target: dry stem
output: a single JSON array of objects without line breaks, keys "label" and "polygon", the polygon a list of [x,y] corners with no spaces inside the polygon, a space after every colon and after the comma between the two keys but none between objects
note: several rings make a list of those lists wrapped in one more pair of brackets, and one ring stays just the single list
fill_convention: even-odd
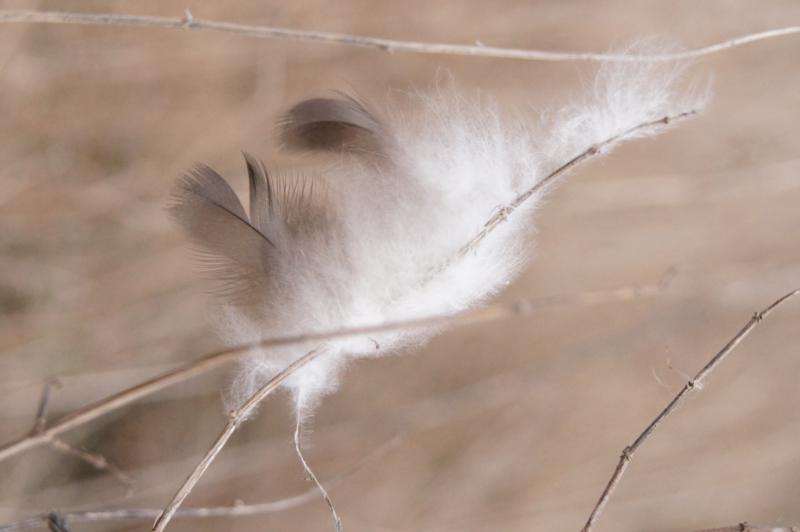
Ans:
[{"label": "dry stem", "polygon": [[667,125],[690,117],[696,114],[698,110],[689,110],[684,112],[639,124],[630,128],[588,148],[565,163],[537,182],[530,188],[517,196],[513,201],[497,210],[493,216],[485,223],[483,229],[459,249],[457,253],[449,260],[442,264],[435,272],[442,271],[453,263],[475,250],[482,240],[501,224],[506,221],[511,214],[532,197],[541,192],[574,167],[585,160],[605,151],[610,146],[639,131],[661,125]]},{"label": "dry stem", "polygon": [[310,467],[303,455],[300,434],[301,436],[301,418],[298,416],[294,433],[294,444],[296,453],[306,473],[314,483],[328,506],[331,512],[335,527],[336,532],[341,532],[342,527],[341,520],[329,495],[327,490]]},{"label": "dry stem", "polygon": [[[0,526],[0,532],[8,532],[38,528],[52,520],[54,514],[65,524],[80,522],[97,522],[123,520],[132,520],[155,519],[162,513],[162,509],[150,508],[135,508],[131,509],[119,509],[86,511],[54,512],[30,517]],[[174,518],[244,517],[284,511],[301,506],[319,497],[319,489],[315,486],[300,494],[282,499],[273,501],[251,504],[237,503],[230,506],[182,508],[175,513]],[[398,445],[400,437],[396,436],[377,447],[348,470],[325,482],[324,485],[329,488],[335,485],[359,471],[368,464]]]},{"label": "dry stem", "polygon": [[195,19],[187,9],[184,17],[170,17],[99,13],[86,13],[16,10],[0,10],[0,23],[43,23],[147,27],[180,29],[226,33],[249,37],[290,40],[376,49],[388,52],[403,52],[543,61],[664,61],[699,57],[716,53],[762,40],[776,38],[800,33],[800,26],[793,26],[754,33],[678,53],[651,55],[629,55],[605,53],[549,51],[485,46],[479,43],[474,45],[418,42],[326,32],[241,24]]},{"label": "dry stem", "polygon": [[[174,518],[242,517],[284,511],[301,506],[315,499],[319,496],[318,488],[314,487],[298,495],[281,500],[252,504],[237,504],[230,506],[190,508],[179,509]],[[134,520],[155,519],[162,513],[162,509],[152,508],[127,509],[63,512],[56,513],[65,523],[84,522],[98,522],[122,520]],[[0,532],[8,532],[38,528],[47,523],[52,513],[23,519],[6,525],[0,525]]]},{"label": "dry stem", "polygon": [[778,527],[759,525],[752,525],[745,522],[735,525],[710,529],[697,530],[696,532],[800,532],[800,527]]},{"label": "dry stem", "polygon": [[163,531],[179,507],[222,449],[241,423],[246,420],[256,407],[288,377],[321,355],[325,353],[325,349],[317,348],[312,350],[293,362],[283,370],[272,378],[257,391],[241,406],[229,413],[227,425],[204,457],[198,464],[174,496],[163,512],[156,520],[152,529],[158,532]]},{"label": "dry stem", "polygon": [[81,408],[59,419],[39,433],[31,434],[0,447],[0,462],[25,451],[51,442],[56,436],[82,425],[146,396],[222,366],[234,360],[242,353],[253,349],[285,346],[357,336],[427,327],[449,326],[464,326],[469,324],[492,321],[525,315],[535,308],[536,300],[522,300],[517,302],[496,304],[456,314],[431,316],[382,324],[267,339],[261,341],[230,347],[207,355],[197,360]]},{"label": "dry stem", "polygon": [[59,438],[53,438],[50,444],[54,449],[79,459],[87,463],[98,470],[107,472],[128,488],[130,494],[135,488],[135,484],[134,480],[117,466],[111,462],[104,456],[70,444]]},{"label": "dry stem", "polygon": [[[133,490],[135,484],[133,479],[99,453],[94,453],[72,445],[62,439],[53,437],[49,442],[51,447],[60,452],[67,454],[85,462],[98,470],[108,472],[118,480],[127,486],[129,491]],[[46,424],[51,389],[54,384],[58,384],[57,381],[49,381],[44,384],[37,410],[33,428],[30,434],[36,436],[44,431]]]},{"label": "dry stem", "polygon": [[[647,426],[636,438],[632,443],[623,449],[618,464],[584,526],[582,532],[589,532],[601,514],[620,481],[633,456],[640,447],[663,421],[676,409],[690,390],[701,390],[705,380],[723,360],[750,332],[755,326],[777,307],[800,292],[800,287],[786,294],[775,301],[763,310],[755,313],[742,329],[717,353],[710,360],[693,378],[689,380],[672,400],[667,405]],[[749,530],[745,528],[741,530]]]}]

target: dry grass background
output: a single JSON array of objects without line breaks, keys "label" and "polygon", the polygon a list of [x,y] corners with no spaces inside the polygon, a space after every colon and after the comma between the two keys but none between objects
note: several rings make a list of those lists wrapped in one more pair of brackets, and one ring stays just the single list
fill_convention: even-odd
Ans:
[{"label": "dry grass background", "polygon": [[[537,255],[522,277],[501,296],[507,300],[651,283],[672,266],[679,273],[666,292],[632,302],[557,306],[527,318],[449,332],[415,353],[356,364],[314,419],[307,457],[323,480],[347,471],[387,440],[395,443],[331,490],[348,531],[576,530],[580,528],[613,468],[619,452],[692,374],[759,308],[800,283],[800,42],[792,36],[726,52],[697,63],[695,71],[714,75],[715,97],[707,113],[665,136],[624,146],[610,158],[581,167],[549,200],[538,216]],[[181,31],[117,28],[11,25],[0,28],[0,438],[10,441],[30,428],[43,380],[56,376],[62,385],[52,396],[52,416],[68,411],[219,346],[207,325],[204,296],[181,237],[164,215],[163,204],[176,175],[199,160],[245,183],[240,148],[280,164],[272,142],[274,117],[296,99],[347,87],[378,95],[388,87],[429,86],[444,67],[466,88],[485,91],[511,107],[541,106],[586,80],[590,65],[400,54]],[[690,530],[742,521],[800,525],[799,305],[794,301],[767,320],[693,398],[641,450],[601,521],[601,530]],[[180,15],[188,6],[196,17],[422,40],[597,51],[642,35],[664,34],[690,47],[800,21],[800,5],[792,1],[717,1],[435,2],[278,2],[76,1],[6,1],[1,7]],[[67,435],[66,440],[102,453],[137,479],[137,491],[129,497],[116,479],[43,447],[0,464],[0,522],[51,509],[163,506],[225,422],[218,397],[225,371],[150,397]],[[291,445],[292,420],[284,398],[272,398],[256,420],[243,428],[187,501],[188,506],[264,501],[294,495],[309,488]],[[330,513],[320,499],[295,510],[249,518],[172,522],[171,531],[330,530]],[[74,530],[146,530],[149,522],[75,525]]]}]

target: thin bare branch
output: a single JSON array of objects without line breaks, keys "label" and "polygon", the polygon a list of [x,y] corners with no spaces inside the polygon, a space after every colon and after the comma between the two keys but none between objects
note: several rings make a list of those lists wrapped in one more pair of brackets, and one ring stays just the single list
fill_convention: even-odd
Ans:
[{"label": "thin bare branch", "polygon": [[34,425],[31,430],[31,434],[38,434],[44,429],[46,422],[51,389],[54,383],[53,381],[47,381],[43,386],[42,392],[38,406],[34,422]]},{"label": "thin bare branch", "polygon": [[269,395],[288,377],[326,352],[324,349],[318,348],[310,351],[292,363],[266,383],[257,391],[241,406],[229,413],[227,425],[204,457],[197,465],[175,494],[170,502],[156,520],[153,526],[153,531],[162,532],[166,527],[180,506],[220,452],[241,423],[245,421],[260,403]]},{"label": "thin bare branch", "polygon": [[[0,447],[0,462],[21,452],[49,443],[54,437],[91,421],[143,397],[221,366],[231,361],[240,353],[252,347],[239,346],[207,355],[199,360],[153,378],[140,384],[81,408],[57,420],[39,433],[30,435]],[[278,339],[290,344],[293,340],[284,338]]]},{"label": "thin bare branch", "polygon": [[484,225],[483,229],[459,249],[455,255],[432,272],[434,274],[445,269],[453,263],[476,249],[480,242],[499,226],[507,220],[510,215],[531,198],[553,184],[578,164],[603,152],[612,145],[629,137],[639,131],[684,120],[696,114],[697,110],[692,109],[687,111],[634,126],[607,139],[585,150],[560,166],[518,196],[510,203],[498,209],[495,213]]},{"label": "thin bare branch", "polygon": [[110,474],[127,487],[130,493],[135,487],[135,481],[117,466],[112,463],[101,454],[92,452],[70,444],[62,439],[55,437],[50,442],[51,447],[63,453],[79,459],[87,463],[96,469]]},{"label": "thin bare branch", "polygon": [[[453,416],[465,415],[469,412],[474,413],[475,408],[485,408],[489,404],[507,404],[512,398],[507,395],[497,403],[497,393],[487,394],[494,398],[488,404],[485,399],[476,404],[475,399],[498,387],[504,390],[514,389],[528,381],[520,378],[520,371],[514,371],[507,374],[496,375],[467,385],[454,391],[449,391],[417,402],[409,409],[401,414],[399,420],[404,430],[381,444],[356,463],[351,469],[322,484],[329,489],[359,471],[367,464],[376,460],[420,430],[428,430],[453,421]],[[180,508],[172,518],[233,517],[275,512],[291,509],[319,498],[319,490],[315,487],[299,495],[276,501],[250,505],[238,504],[231,506],[208,508]],[[117,509],[86,511],[57,512],[68,523],[95,521],[154,519],[162,513],[162,509]],[[0,526],[0,532],[6,532],[40,527],[47,515],[37,515]]]},{"label": "thin bare branch", "polygon": [[57,420],[39,433],[26,436],[0,447],[0,462],[30,449],[49,443],[56,436],[94,420],[146,396],[225,365],[236,359],[242,353],[253,349],[285,346],[386,332],[447,325],[458,326],[510,318],[527,314],[532,310],[529,300],[514,303],[489,305],[483,308],[452,315],[439,315],[382,324],[274,338],[227,348],[209,354],[197,360],[81,408]]},{"label": "thin bare branch", "polygon": [[671,54],[645,55],[629,55],[606,53],[553,51],[497,47],[474,44],[431,43],[276,27],[249,25],[198,19],[193,17],[189,11],[182,17],[172,17],[101,13],[87,13],[17,10],[0,10],[0,23],[36,23],[123,26],[192,30],[234,34],[246,37],[289,40],[375,49],[387,52],[401,52],[540,61],[650,61],[666,61],[706,56],[759,41],[783,37],[800,33],[800,26],[792,26],[748,34],[702,47]]},{"label": "thin bare branch", "polygon": [[584,526],[582,532],[589,532],[600,516],[630,463],[633,456],[636,452],[655,430],[682,402],[687,393],[692,390],[701,390],[706,379],[738,344],[750,333],[752,329],[777,307],[800,292],[800,287],[784,295],[759,312],[755,313],[751,318],[722,349],[713,356],[709,361],[693,378],[689,380],[671,401],[666,406],[647,426],[636,438],[631,444],[624,448],[614,471]]},{"label": "thin bare branch", "polygon": [[752,525],[745,522],[735,525],[724,527],[699,530],[695,532],[800,532],[800,527],[778,527],[759,525]]},{"label": "thin bare branch", "polygon": [[[49,442],[51,447],[60,452],[67,454],[85,462],[98,470],[107,472],[113,476],[128,487],[129,492],[134,488],[135,484],[132,478],[115,465],[108,461],[103,455],[85,450],[72,445],[62,439],[53,437]],[[54,384],[60,386],[57,380],[48,380],[44,385],[38,406],[34,424],[30,434],[34,436],[41,434],[45,429],[52,387]]]},{"label": "thin bare branch", "polygon": [[[55,512],[26,518],[0,526],[0,532],[9,532],[39,528],[48,525],[54,515],[63,523],[69,524],[73,523],[155,519],[162,513],[162,509],[150,508],[135,508],[131,509],[119,509],[84,511]],[[189,518],[241,517],[280,512],[299,507],[317,499],[319,495],[319,489],[315,486],[297,495],[273,501],[251,504],[238,503],[228,506],[189,508],[180,509],[174,514],[174,519]],[[346,471],[323,483],[328,490],[353,475],[397,446],[403,436],[395,436],[377,447]]]},{"label": "thin bare branch", "polygon": [[303,455],[301,441],[301,420],[298,416],[296,423],[296,427],[294,433],[294,445],[296,453],[305,471],[309,477],[314,483],[328,506],[331,512],[335,527],[336,532],[341,532],[342,527],[340,518],[331,499],[327,490],[319,480],[317,476],[311,468]]}]

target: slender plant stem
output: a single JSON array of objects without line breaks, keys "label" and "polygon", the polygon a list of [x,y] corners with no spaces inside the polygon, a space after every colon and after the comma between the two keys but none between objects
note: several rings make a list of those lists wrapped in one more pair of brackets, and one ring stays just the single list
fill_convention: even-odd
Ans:
[{"label": "slender plant stem", "polygon": [[697,110],[689,110],[671,116],[667,116],[648,122],[636,125],[601,142],[588,148],[560,166],[525,191],[518,195],[513,201],[497,210],[484,225],[483,229],[461,247],[455,255],[436,269],[434,273],[444,270],[454,262],[474,251],[483,239],[508,219],[509,216],[532,197],[542,192],[570,170],[582,162],[603,152],[610,146],[626,138],[639,131],[661,125],[665,126],[669,124],[683,120],[697,114]]},{"label": "slender plant stem", "polygon": [[331,499],[327,490],[318,478],[307,462],[302,452],[301,437],[301,419],[298,415],[296,422],[296,427],[294,433],[294,444],[296,453],[306,473],[314,483],[328,506],[331,512],[335,527],[336,532],[341,532],[342,527],[340,518]]},{"label": "slender plant stem", "polygon": [[248,37],[289,40],[375,49],[387,52],[402,52],[541,61],[627,61],[667,61],[705,56],[759,41],[777,38],[800,33],[800,26],[792,26],[753,33],[705,46],[676,53],[651,55],[630,55],[607,53],[553,51],[460,44],[420,42],[326,32],[195,19],[187,9],[184,17],[172,17],[101,13],[86,13],[20,10],[0,10],[0,23],[41,23],[120,26],[178,29],[227,33]]},{"label": "slender plant stem", "polygon": [[[298,495],[275,501],[251,504],[238,504],[230,506],[190,508],[183,508],[177,511],[174,518],[243,517],[283,511],[296,508],[318,498],[319,491],[316,486]],[[162,513],[163,509],[153,508],[135,508],[131,509],[122,509],[87,511],[58,512],[59,516],[68,523],[155,519]],[[40,515],[26,518],[15,522],[0,526],[0,532],[8,532],[38,528],[47,524],[48,515]]]},{"label": "slender plant stem", "polygon": [[[49,441],[51,447],[60,452],[74,457],[87,463],[98,470],[107,472],[128,487],[129,492],[133,490],[135,486],[133,479],[102,455],[75,446],[59,438],[55,437]],[[51,389],[54,384],[61,385],[56,381],[47,381],[44,385],[38,406],[31,435],[38,435],[43,431],[46,425],[48,411],[51,394]]]},{"label": "slender plant stem", "polygon": [[525,315],[535,308],[531,301],[520,301],[515,303],[490,305],[483,308],[450,315],[439,315],[368,326],[345,328],[337,330],[281,337],[230,347],[207,355],[197,360],[79,409],[55,421],[52,425],[35,434],[31,434],[0,447],[0,462],[27,450],[49,443],[57,436],[153,393],[220,367],[236,359],[243,353],[253,349],[285,346],[379,333],[449,325],[462,326],[475,323],[492,321]]},{"label": "slender plant stem", "polygon": [[293,362],[283,370],[272,378],[257,391],[241,406],[229,413],[227,425],[204,457],[197,465],[175,494],[160,516],[156,520],[153,526],[154,531],[161,532],[165,529],[179,507],[192,490],[241,423],[248,418],[258,405],[280,385],[283,381],[294,373],[326,352],[324,349],[317,348],[312,350]]},{"label": "slender plant stem", "polygon": [[[243,517],[283,511],[301,506],[315,499],[319,496],[318,488],[314,487],[298,495],[275,501],[252,504],[240,504],[229,506],[190,508],[184,508],[177,511],[174,517],[181,518]],[[62,512],[58,512],[59,516],[68,523],[155,519],[162,513],[163,509],[153,508],[133,508],[126,509]],[[0,532],[8,532],[38,528],[46,524],[47,515],[39,515],[26,518],[15,522],[0,526]]]},{"label": "slender plant stem", "polygon": [[31,430],[31,434],[37,434],[44,430],[46,423],[48,409],[51,390],[54,383],[53,381],[47,381],[43,386],[42,392],[40,396],[40,400],[38,404],[33,426]]},{"label": "slender plant stem", "polygon": [[583,532],[591,531],[618,485],[630,463],[634,454],[652,434],[655,430],[682,402],[689,391],[702,389],[705,380],[751,331],[752,329],[777,307],[800,292],[799,288],[784,295],[759,312],[755,313],[751,318],[721,350],[715,354],[697,374],[685,384],[677,394],[644,429],[631,444],[624,448],[615,469],[582,529]]},{"label": "slender plant stem", "polygon": [[51,447],[63,453],[74,457],[87,463],[98,470],[107,472],[127,487],[129,494],[135,490],[135,481],[126,473],[116,465],[109,461],[106,457],[101,454],[84,449],[73,445],[59,438],[53,438],[50,443]]},{"label": "slender plant stem", "polygon": [[[11,523],[0,525],[0,532],[10,532],[45,527],[54,513],[66,524],[90,522],[155,519],[162,513],[163,509],[149,508],[129,508],[124,509],[54,512],[25,518]],[[174,518],[195,519],[222,517],[241,517],[280,512],[299,507],[319,497],[319,488],[315,486],[297,495],[273,501],[250,504],[239,503],[229,506],[182,508],[175,513]],[[397,446],[403,436],[395,436],[377,447],[360,460],[352,467],[322,484],[328,489],[359,471],[367,465]]]},{"label": "slender plant stem", "polygon": [[[56,436],[89,422],[141,398],[193,377],[206,373],[233,360],[242,352],[254,346],[238,346],[209,354],[194,362],[153,378],[140,384],[81,408],[57,420],[48,427],[37,433],[29,435],[0,447],[0,462],[22,452],[51,442]],[[289,338],[277,339],[285,343],[292,343]]]},{"label": "slender plant stem", "polygon": [[746,521],[735,525],[710,529],[697,530],[696,532],[800,532],[800,527],[784,527],[776,526],[754,525],[748,524]]}]

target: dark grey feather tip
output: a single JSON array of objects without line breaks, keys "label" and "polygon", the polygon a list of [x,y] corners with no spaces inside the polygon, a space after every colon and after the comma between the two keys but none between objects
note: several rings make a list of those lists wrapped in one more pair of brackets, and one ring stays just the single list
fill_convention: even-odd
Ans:
[{"label": "dark grey feather tip", "polygon": [[293,106],[279,122],[280,137],[284,146],[291,149],[319,151],[338,151],[351,152],[363,155],[385,155],[387,142],[386,128],[365,105],[354,98],[344,97],[342,98],[315,98],[302,101]]},{"label": "dark grey feather tip", "polygon": [[248,156],[248,171],[255,193],[251,199],[258,204],[263,198],[263,205],[253,210],[255,214],[249,217],[235,192],[224,178],[208,166],[198,165],[178,180],[168,209],[172,217],[183,229],[192,241],[196,260],[204,271],[217,283],[214,292],[230,302],[241,304],[249,303],[263,290],[275,251],[275,245],[259,222],[268,208],[269,188],[268,176],[263,165],[258,165]]},{"label": "dark grey feather tip", "polygon": [[270,218],[274,212],[274,196],[272,180],[263,162],[257,160],[248,153],[243,151],[242,154],[245,160],[248,174],[250,199],[250,207],[249,211],[251,223],[262,233],[267,233]]}]

